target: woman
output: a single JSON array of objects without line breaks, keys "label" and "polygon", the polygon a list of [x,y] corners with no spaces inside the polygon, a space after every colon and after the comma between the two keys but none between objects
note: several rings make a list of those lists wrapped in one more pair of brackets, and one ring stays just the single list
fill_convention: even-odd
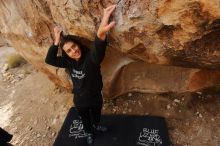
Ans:
[{"label": "woman", "polygon": [[[109,23],[109,19],[112,13],[115,9],[116,5],[112,5],[104,9],[104,14],[102,20],[95,38],[94,44],[94,48],[88,49],[83,45],[81,43],[77,37],[72,35],[69,35],[61,37],[62,28],[58,26],[54,28],[55,40],[53,45],[49,49],[45,61],[46,63],[57,67],[66,68],[69,70],[74,87],[73,91],[74,95],[74,100],[75,106],[84,126],[84,129],[87,135],[87,144],[92,145],[94,141],[94,130],[104,132],[108,129],[106,127],[98,125],[100,121],[101,111],[103,102],[102,97],[101,91],[103,86],[101,73],[100,69],[100,65],[104,57],[107,43],[106,38],[106,34],[116,23],[113,21]],[[59,45],[63,52],[63,56],[57,56],[58,47]]]}]

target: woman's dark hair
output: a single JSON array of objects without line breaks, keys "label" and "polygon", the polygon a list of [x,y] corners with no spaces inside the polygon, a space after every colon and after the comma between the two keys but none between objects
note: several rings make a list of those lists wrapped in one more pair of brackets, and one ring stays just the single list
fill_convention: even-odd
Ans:
[{"label": "woman's dark hair", "polygon": [[65,44],[65,43],[69,42],[73,42],[78,45],[78,46],[81,51],[82,56],[80,57],[83,57],[88,49],[87,49],[86,45],[85,47],[82,43],[81,44],[82,38],[74,35],[61,35],[61,38],[60,47],[62,51],[62,56],[64,56],[66,58],[70,59],[69,57],[63,49],[63,47]]}]

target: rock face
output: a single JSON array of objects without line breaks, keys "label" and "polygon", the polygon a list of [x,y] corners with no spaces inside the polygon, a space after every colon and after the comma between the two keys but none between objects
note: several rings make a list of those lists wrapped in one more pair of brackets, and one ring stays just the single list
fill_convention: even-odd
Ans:
[{"label": "rock face", "polygon": [[71,82],[63,69],[51,67],[43,62],[48,49],[53,40],[53,27],[56,22],[65,27],[68,33],[80,36],[89,42],[93,41],[97,30],[101,20],[103,8],[116,3],[118,4],[113,16],[117,24],[109,34],[109,45],[107,49],[106,56],[102,66],[104,85],[104,95],[107,97],[113,97],[130,91],[159,92],[175,91],[176,92],[193,91],[220,83],[220,42],[220,0],[153,0],[96,0],[92,1],[86,0],[67,0],[63,1],[57,0],[41,0],[3,1],[0,1],[0,32],[1,44],[8,44],[12,46],[27,60],[37,68],[48,75],[55,83],[70,89],[72,88]]}]

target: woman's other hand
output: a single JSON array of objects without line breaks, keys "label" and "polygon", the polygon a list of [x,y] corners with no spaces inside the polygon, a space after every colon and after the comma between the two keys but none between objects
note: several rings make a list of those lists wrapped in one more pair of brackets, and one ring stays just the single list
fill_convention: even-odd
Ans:
[{"label": "woman's other hand", "polygon": [[113,21],[109,23],[109,19],[113,11],[115,10],[116,6],[117,5],[113,5],[111,6],[110,6],[104,9],[104,12],[102,20],[97,33],[98,38],[102,39],[100,40],[105,40],[106,36],[106,34],[113,26],[114,28],[115,22],[116,21]]}]

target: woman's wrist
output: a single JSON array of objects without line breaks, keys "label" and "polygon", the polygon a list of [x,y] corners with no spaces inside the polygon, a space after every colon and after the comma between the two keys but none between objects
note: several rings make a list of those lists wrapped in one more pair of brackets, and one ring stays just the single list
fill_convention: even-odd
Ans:
[{"label": "woman's wrist", "polygon": [[98,30],[97,36],[99,39],[104,41],[106,37],[106,33],[100,33]]},{"label": "woman's wrist", "polygon": [[59,45],[60,40],[59,39],[55,39],[54,44],[55,45]]},{"label": "woman's wrist", "polygon": [[54,45],[58,46],[59,45],[59,41],[54,41]]}]

